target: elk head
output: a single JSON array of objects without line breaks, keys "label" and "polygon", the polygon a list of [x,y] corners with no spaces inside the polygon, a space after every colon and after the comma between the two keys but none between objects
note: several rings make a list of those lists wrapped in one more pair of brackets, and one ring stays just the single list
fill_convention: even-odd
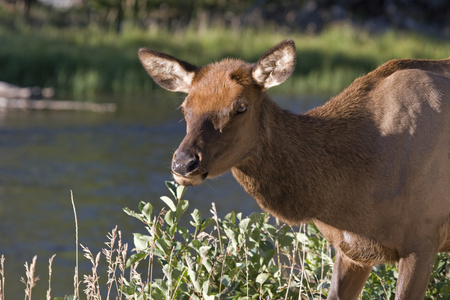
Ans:
[{"label": "elk head", "polygon": [[228,59],[199,68],[168,55],[145,48],[139,49],[139,57],[145,69],[158,85],[170,91],[183,92],[188,94],[181,106],[187,125],[186,135],[173,156],[172,165],[172,172],[176,181],[184,186],[197,185],[207,178],[211,178],[223,174],[239,164],[257,145],[262,126],[261,122],[265,93],[268,88],[278,85],[285,81],[294,70],[296,59],[294,42],[290,40],[285,40],[262,55],[256,64],[250,64],[240,60]]}]

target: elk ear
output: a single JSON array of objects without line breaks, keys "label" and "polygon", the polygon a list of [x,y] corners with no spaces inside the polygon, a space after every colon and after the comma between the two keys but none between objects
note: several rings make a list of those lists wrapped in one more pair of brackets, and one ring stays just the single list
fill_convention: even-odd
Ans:
[{"label": "elk ear", "polygon": [[291,75],[294,70],[296,62],[296,58],[295,45],[293,41],[288,38],[272,48],[262,55],[252,70],[252,75],[255,81],[261,86],[266,89],[280,84],[286,80]]},{"label": "elk ear", "polygon": [[195,66],[175,58],[169,55],[146,48],[141,48],[138,52],[139,59],[146,70],[158,85],[170,91],[176,91],[189,93],[192,81],[198,68]]}]

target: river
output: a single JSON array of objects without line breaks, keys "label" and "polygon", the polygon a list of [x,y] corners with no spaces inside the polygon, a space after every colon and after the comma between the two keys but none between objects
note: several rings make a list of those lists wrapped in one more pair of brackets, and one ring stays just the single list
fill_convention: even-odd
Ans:
[{"label": "river", "polygon": [[[23,298],[25,285],[19,279],[25,276],[24,263],[37,255],[36,275],[41,277],[33,291],[33,299],[44,299],[48,284],[48,260],[54,253],[52,287],[52,298],[72,294],[75,262],[75,223],[70,194],[72,190],[78,217],[79,241],[95,253],[99,252],[107,240],[106,235],[117,225],[132,249],[132,232],[145,232],[142,224],[123,213],[122,208],[129,207],[137,211],[139,201],[152,202],[158,212],[162,207],[160,196],[168,194],[163,181],[170,180],[170,158],[185,134],[185,125],[180,112],[176,108],[182,103],[182,97],[163,94],[145,99],[115,99],[119,110],[114,113],[68,112],[36,111],[30,112],[16,111],[0,112],[0,254],[5,255],[6,300]],[[185,198],[190,200],[190,211],[197,207],[207,216],[213,201],[221,217],[232,210],[246,215],[260,210],[255,201],[247,195],[229,173],[219,178],[208,181],[200,186],[188,189]],[[323,99],[300,97],[274,97],[282,107],[301,113],[321,103]],[[88,274],[91,268],[89,262],[80,253],[80,274]],[[100,264],[105,264],[103,257]]]}]

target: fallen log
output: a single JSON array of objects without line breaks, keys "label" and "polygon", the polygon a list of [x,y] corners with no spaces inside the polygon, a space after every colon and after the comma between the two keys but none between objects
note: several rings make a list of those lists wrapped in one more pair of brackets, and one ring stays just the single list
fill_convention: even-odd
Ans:
[{"label": "fallen log", "polygon": [[50,98],[54,96],[55,92],[54,88],[42,88],[37,86],[31,87],[22,87],[12,84],[6,82],[0,81],[0,97],[6,98],[33,99]]},{"label": "fallen log", "polygon": [[19,99],[12,99],[8,98],[0,97],[0,111],[13,110],[23,110],[27,111],[34,110],[44,110],[67,111],[89,111],[101,113],[114,112],[118,109],[115,103],[100,103],[82,102],[76,101],[54,100],[41,100]]}]

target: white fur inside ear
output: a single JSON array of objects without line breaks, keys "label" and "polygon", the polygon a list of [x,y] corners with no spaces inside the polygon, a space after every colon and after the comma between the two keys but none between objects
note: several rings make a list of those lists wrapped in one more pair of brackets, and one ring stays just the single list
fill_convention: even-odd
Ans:
[{"label": "white fur inside ear", "polygon": [[291,49],[287,47],[283,48],[275,51],[266,57],[260,60],[255,67],[252,74],[257,83],[267,89],[271,87],[279,85],[283,82],[289,77],[293,70],[295,66],[295,55]]},{"label": "white fur inside ear", "polygon": [[156,64],[156,68],[159,72],[159,76],[168,80],[172,81],[173,91],[185,92],[188,93],[190,89],[192,81],[194,77],[195,72],[186,72],[180,65],[180,64],[174,61],[169,61],[161,59],[155,60]]},{"label": "white fur inside ear", "polygon": [[177,61],[164,58],[153,55],[145,55],[141,60],[145,68],[150,75],[159,85],[168,90],[178,92],[183,92],[188,93],[190,89],[192,81],[195,75],[195,72],[190,72],[185,70]]}]

